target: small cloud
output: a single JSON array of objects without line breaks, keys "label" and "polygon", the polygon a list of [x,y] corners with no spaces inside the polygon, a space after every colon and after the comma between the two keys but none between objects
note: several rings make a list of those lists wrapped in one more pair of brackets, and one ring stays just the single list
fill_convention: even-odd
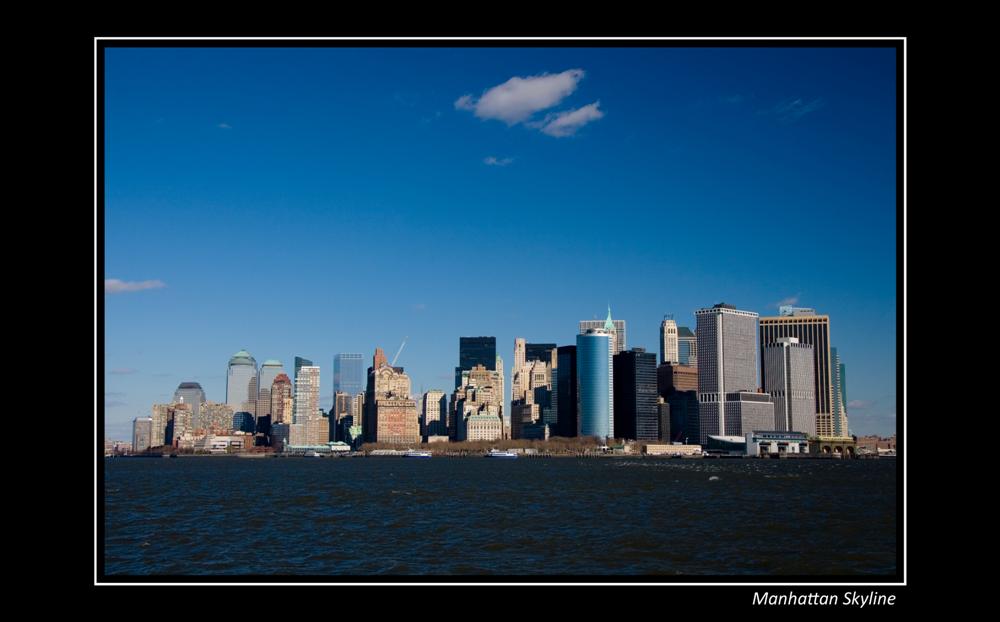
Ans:
[{"label": "small cloud", "polygon": [[785,298],[773,304],[773,306],[778,307],[797,304],[799,302],[800,294],[796,294]]},{"label": "small cloud", "polygon": [[115,294],[127,292],[132,292],[166,287],[165,283],[159,280],[135,281],[122,281],[118,279],[105,279],[105,294]]},{"label": "small cloud", "polygon": [[599,108],[599,101],[577,109],[549,115],[539,124],[543,133],[556,137],[564,137],[573,135],[579,129],[588,123],[602,118],[604,114]]},{"label": "small cloud", "polygon": [[793,122],[798,120],[807,114],[823,108],[825,105],[823,98],[817,98],[807,102],[799,98],[784,101],[778,104],[773,108],[773,112],[778,115],[782,121]]},{"label": "small cloud", "polygon": [[232,126],[227,123],[223,122],[218,124],[217,127],[221,129],[232,129]]},{"label": "small cloud", "polygon": [[492,166],[506,166],[512,163],[515,160],[512,158],[505,158],[499,159],[494,156],[488,156],[483,161],[485,165]]},{"label": "small cloud", "polygon": [[122,392],[110,392],[106,391],[105,393],[105,397],[123,397],[125,394]]},{"label": "small cloud", "polygon": [[585,76],[583,69],[572,69],[556,74],[543,73],[539,75],[524,77],[513,77],[502,84],[487,89],[477,101],[469,94],[459,97],[454,104],[456,109],[473,111],[478,118],[485,120],[492,119],[504,121],[510,126],[524,121],[537,112],[557,105],[566,97],[576,90],[578,82]]},{"label": "small cloud", "polygon": [[412,304],[413,309],[417,311],[422,311],[426,309],[426,304],[424,303],[417,303],[413,305]]},{"label": "small cloud", "polygon": [[116,368],[109,371],[110,374],[115,375],[128,375],[133,374],[137,372],[137,370],[132,368]]},{"label": "small cloud", "polygon": [[848,409],[863,410],[871,407],[875,402],[868,400],[850,400],[846,405]]}]

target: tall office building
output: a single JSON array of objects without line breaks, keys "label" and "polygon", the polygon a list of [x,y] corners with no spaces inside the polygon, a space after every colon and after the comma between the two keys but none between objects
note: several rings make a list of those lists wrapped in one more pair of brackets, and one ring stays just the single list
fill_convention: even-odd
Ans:
[{"label": "tall office building", "polygon": [[579,321],[579,328],[580,334],[584,334],[591,329],[602,329],[611,331],[612,337],[613,354],[617,354],[627,348],[626,335],[626,324],[624,320],[613,320],[611,314],[611,310],[609,305],[607,318],[603,321],[599,320]]},{"label": "tall office building", "polygon": [[454,423],[454,436],[457,441],[474,440],[498,440],[503,437],[504,421],[502,416],[504,396],[502,388],[502,370],[490,370],[482,365],[477,365],[465,374],[465,384],[454,391],[451,402],[452,410],[450,417]]},{"label": "tall office building", "polygon": [[279,373],[272,382],[270,390],[271,413],[271,423],[282,423],[291,424],[293,412],[288,406],[294,403],[293,396],[293,385],[286,373]]},{"label": "tall office building", "polygon": [[614,437],[614,395],[613,380],[614,330],[588,328],[586,332],[577,336],[577,349],[578,436],[594,436],[602,438]]},{"label": "tall office building", "polygon": [[551,343],[525,343],[525,362],[536,361],[540,361],[548,363],[552,366],[556,365],[556,354],[557,344]]},{"label": "tall office building", "polygon": [[669,316],[665,316],[661,323],[660,330],[660,363],[679,363],[679,349],[678,328],[676,322]]},{"label": "tall office building", "polygon": [[657,366],[657,382],[658,392],[661,397],[668,398],[674,391],[698,391],[698,372],[696,367],[667,362]]},{"label": "tall office building", "polygon": [[422,435],[425,441],[430,436],[447,436],[447,418],[448,400],[444,391],[432,389],[424,393],[422,399],[422,426]]},{"label": "tall office building", "polygon": [[277,376],[284,373],[283,366],[281,362],[275,359],[270,359],[261,364],[258,376],[258,394],[256,414],[257,418],[271,416],[271,421],[273,421],[273,406],[271,398],[271,391],[272,385]]},{"label": "tall office building", "polygon": [[201,428],[202,424],[200,416],[200,407],[206,400],[204,391],[199,383],[195,382],[181,382],[175,392],[173,400],[174,403],[186,403],[192,406],[192,426],[195,428]]},{"label": "tall office building", "polygon": [[294,359],[294,366],[293,381],[298,378],[299,371],[302,367],[307,366],[313,366],[313,361],[297,356]]},{"label": "tall office building", "polygon": [[320,380],[320,366],[305,365],[299,368],[295,381],[294,394],[293,419],[292,423],[299,424],[305,424],[310,420],[321,416],[319,402]]},{"label": "tall office building", "polygon": [[813,348],[810,344],[803,344],[793,337],[786,337],[764,347],[762,359],[762,375],[765,380],[763,389],[773,398],[775,415],[774,431],[786,431],[803,432],[812,436],[816,435],[815,400],[815,374]]},{"label": "tall office building", "polygon": [[415,401],[410,398],[411,384],[409,376],[404,373],[403,367],[390,366],[381,347],[376,349],[372,366],[368,371],[365,404],[367,411],[363,418],[365,441],[370,442],[401,444],[416,444],[421,441],[420,422]]},{"label": "tall office building", "polygon": [[137,453],[150,448],[151,446],[153,419],[150,417],[138,417],[134,419],[133,428],[132,451]]},{"label": "tall office building", "polygon": [[256,408],[257,390],[257,365],[255,359],[245,350],[241,350],[232,356],[228,364],[226,392],[226,403],[236,412],[247,412],[254,413]]},{"label": "tall office building", "polygon": [[[759,341],[761,349],[776,342],[779,338],[794,337],[798,339],[799,343],[812,345],[816,380],[815,389],[816,434],[821,437],[836,436],[834,423],[831,355],[830,350],[830,320],[828,315],[818,315],[813,309],[782,306],[780,310],[780,316],[760,318]],[[762,368],[762,384],[767,382],[767,370]]]},{"label": "tall office building", "polygon": [[510,414],[510,424],[511,438],[517,439],[524,438],[546,439],[545,416],[551,418],[552,399],[551,395],[554,348],[536,348],[530,356],[524,338],[516,338],[514,356],[515,364],[512,370],[512,394]]},{"label": "tall office building", "polygon": [[833,418],[834,436],[846,437],[850,435],[849,431],[846,408],[847,401],[846,396],[846,370],[845,365],[841,362],[837,348],[831,347],[833,402]]},{"label": "tall office building", "polygon": [[455,368],[455,388],[463,386],[462,372],[471,370],[477,365],[481,365],[490,370],[496,370],[496,337],[481,336],[479,337],[460,337],[459,366]]},{"label": "tall office building", "polygon": [[341,353],[334,356],[334,394],[341,392],[352,396],[365,391],[365,369],[363,363],[363,355],[359,353]]},{"label": "tall office building", "polygon": [[678,362],[682,365],[697,367],[697,338],[690,328],[685,326],[682,326],[678,328]]},{"label": "tall office building", "polygon": [[616,438],[644,441],[656,441],[659,437],[659,422],[656,355],[641,348],[634,348],[614,355],[613,360],[614,429]]},{"label": "tall office building", "polygon": [[576,360],[576,345],[557,347],[557,367],[553,371],[553,381],[552,406],[555,423],[553,434],[562,437],[573,437],[577,435],[578,423],[577,367]]},{"label": "tall office building", "polygon": [[753,431],[768,430],[774,426],[774,407],[770,397],[757,392],[757,360],[755,343],[758,315],[753,312],[737,310],[734,306],[721,303],[709,308],[696,311],[698,355],[699,444],[706,445],[708,435],[740,436]]}]

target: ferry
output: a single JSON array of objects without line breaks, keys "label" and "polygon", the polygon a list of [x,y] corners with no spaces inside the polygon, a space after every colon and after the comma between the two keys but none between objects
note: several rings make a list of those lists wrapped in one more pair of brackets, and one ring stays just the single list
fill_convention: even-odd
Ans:
[{"label": "ferry", "polygon": [[514,459],[519,456],[515,453],[510,451],[500,451],[494,448],[484,455],[488,458],[507,458]]},{"label": "ferry", "polygon": [[405,457],[414,458],[428,458],[432,457],[432,453],[430,451],[410,450],[404,454]]}]

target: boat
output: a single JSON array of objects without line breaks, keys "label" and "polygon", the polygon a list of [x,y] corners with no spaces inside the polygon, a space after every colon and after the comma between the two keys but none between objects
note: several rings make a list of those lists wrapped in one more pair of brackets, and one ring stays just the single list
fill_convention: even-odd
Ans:
[{"label": "boat", "polygon": [[494,448],[485,454],[485,457],[490,458],[508,458],[513,459],[519,457],[516,453],[509,451],[501,451]]},{"label": "boat", "polygon": [[310,450],[305,453],[305,457],[314,457],[319,458],[323,457],[322,455],[317,452],[313,450]]},{"label": "boat", "polygon": [[414,458],[428,458],[432,457],[432,453],[430,451],[412,450],[408,450],[404,455],[405,457]]}]

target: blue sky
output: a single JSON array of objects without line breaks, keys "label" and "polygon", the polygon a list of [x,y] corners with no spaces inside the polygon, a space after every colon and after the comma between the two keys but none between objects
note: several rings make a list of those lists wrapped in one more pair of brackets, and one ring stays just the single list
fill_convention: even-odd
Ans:
[{"label": "blue sky", "polygon": [[452,390],[459,336],[495,335],[508,377],[515,339],[574,344],[578,321],[612,314],[628,322],[628,343],[657,351],[659,322],[666,312],[693,328],[693,311],[722,301],[765,315],[776,315],[779,302],[794,302],[831,315],[831,338],[846,365],[850,426],[855,434],[895,432],[896,338],[895,50],[888,49],[573,49],[120,49],[106,49],[105,256],[105,345],[106,435],[128,439],[132,418],[169,399],[180,381],[198,380],[212,401],[224,401],[226,364],[231,354],[245,347],[260,361],[277,357],[290,371],[295,354],[320,364],[324,408],[331,399],[333,354],[384,348],[391,359],[404,337],[410,338],[400,358],[415,388]]}]

